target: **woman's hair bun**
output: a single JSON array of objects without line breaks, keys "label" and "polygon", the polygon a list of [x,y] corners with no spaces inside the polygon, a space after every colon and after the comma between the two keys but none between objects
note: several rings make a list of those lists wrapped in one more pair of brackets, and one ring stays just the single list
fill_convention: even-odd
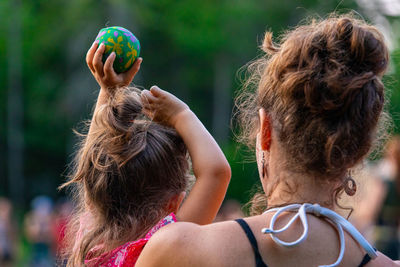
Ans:
[{"label": "woman's hair bun", "polygon": [[338,17],[317,22],[313,21],[311,25],[301,26],[286,35],[280,47],[274,46],[270,33],[266,33],[262,49],[272,55],[267,68],[270,78],[281,84],[280,87],[286,89],[281,91],[282,97],[285,99],[294,97],[298,100],[298,104],[308,109],[313,113],[330,118],[334,116],[341,116],[345,113],[355,113],[348,108],[354,109],[360,100],[367,106],[358,108],[371,108],[371,102],[364,98],[368,95],[371,101],[376,100],[375,94],[379,95],[378,100],[383,94],[383,86],[380,80],[388,64],[388,52],[381,33],[374,27],[351,17]]},{"label": "woman's hair bun", "polygon": [[355,71],[357,73],[372,71],[376,75],[381,75],[387,67],[388,61],[388,52],[383,41],[384,38],[380,32],[374,27],[364,24],[361,25],[358,20],[347,18],[339,18],[336,22],[331,25],[333,33],[336,30],[338,37],[338,41],[334,38],[330,39],[329,45],[336,46],[332,52],[337,52],[337,46],[335,43],[337,42],[341,48],[349,51],[347,62],[351,70]]},{"label": "woman's hair bun", "polygon": [[288,164],[297,171],[310,173],[320,177],[337,177],[343,175],[347,169],[352,167],[368,154],[371,148],[384,105],[384,86],[381,79],[388,65],[388,52],[383,36],[375,27],[355,18],[351,15],[343,15],[320,20],[313,20],[310,24],[297,27],[283,35],[278,44],[273,44],[271,33],[266,33],[261,49],[268,54],[249,65],[251,75],[244,88],[250,88],[257,83],[257,94],[253,97],[246,97],[246,91],[239,95],[237,105],[244,135],[252,141],[258,128],[258,108],[264,108],[272,119],[274,128],[287,154]]},{"label": "woman's hair bun", "polygon": [[[383,102],[384,87],[380,79],[386,69],[388,62],[388,52],[381,33],[377,29],[351,17],[340,17],[323,21],[314,25],[315,31],[312,35],[308,51],[312,57],[304,60],[308,62],[308,66],[304,66],[305,70],[309,70],[309,78],[304,84],[305,103],[310,109],[329,119],[346,114],[347,120],[358,120],[364,116],[368,120],[375,112],[380,112]],[[303,48],[307,47],[307,37],[303,41]],[[318,46],[317,52],[312,50]],[[316,52],[316,56],[311,52]],[[305,53],[300,53],[305,57]]]}]

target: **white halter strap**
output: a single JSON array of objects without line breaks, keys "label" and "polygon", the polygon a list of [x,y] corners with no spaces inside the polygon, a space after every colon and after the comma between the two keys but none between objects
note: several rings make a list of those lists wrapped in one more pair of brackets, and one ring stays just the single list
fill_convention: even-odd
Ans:
[{"label": "white halter strap", "polygon": [[[328,265],[321,265],[318,267],[334,267],[339,265],[343,258],[345,247],[345,241],[343,228],[361,245],[373,260],[378,256],[375,250],[353,225],[341,216],[329,209],[322,207],[317,204],[312,204],[307,203],[303,204],[293,204],[279,208],[274,208],[266,211],[263,213],[276,212],[271,219],[269,228],[263,228],[261,233],[267,234],[271,234],[271,237],[275,243],[282,246],[289,247],[297,245],[304,241],[307,237],[308,231],[308,225],[306,213],[311,213],[317,216],[323,216],[330,220],[337,229],[339,233],[340,245],[340,250],[338,258],[335,263]],[[298,239],[292,242],[286,242],[279,239],[275,235],[288,229],[299,217],[303,226],[303,233]],[[286,211],[298,211],[283,228],[274,230],[274,226],[279,215]]]}]

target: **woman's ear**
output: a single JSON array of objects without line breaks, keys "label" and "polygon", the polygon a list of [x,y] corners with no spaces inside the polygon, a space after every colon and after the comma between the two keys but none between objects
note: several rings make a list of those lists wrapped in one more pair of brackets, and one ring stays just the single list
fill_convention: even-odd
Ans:
[{"label": "woman's ear", "polygon": [[271,122],[264,108],[260,108],[259,110],[260,128],[260,141],[261,149],[265,151],[269,151],[271,143]]},{"label": "woman's ear", "polygon": [[180,207],[186,195],[186,191],[185,193],[184,191],[172,197],[169,201],[167,205],[167,208],[168,212],[172,212],[176,214]]}]

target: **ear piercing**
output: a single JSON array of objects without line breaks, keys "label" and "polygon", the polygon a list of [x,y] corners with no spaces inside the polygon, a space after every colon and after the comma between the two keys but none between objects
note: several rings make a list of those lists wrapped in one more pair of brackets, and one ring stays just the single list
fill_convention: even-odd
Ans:
[{"label": "ear piercing", "polygon": [[266,163],[265,158],[265,154],[263,151],[262,156],[262,161],[261,159],[262,168],[262,177],[264,180],[266,173],[267,175],[268,177],[268,171],[267,167],[269,166],[265,166]]}]

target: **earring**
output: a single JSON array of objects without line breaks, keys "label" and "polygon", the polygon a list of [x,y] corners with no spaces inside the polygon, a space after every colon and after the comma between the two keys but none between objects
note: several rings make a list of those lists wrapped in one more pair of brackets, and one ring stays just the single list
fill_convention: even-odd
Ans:
[{"label": "earring", "polygon": [[347,195],[351,196],[355,195],[356,191],[357,191],[357,187],[356,183],[352,177],[351,172],[349,169],[348,174],[348,175],[343,182],[343,186],[344,190],[345,191]]},{"label": "earring", "polygon": [[266,174],[268,177],[268,171],[267,167],[269,166],[265,166],[266,162],[265,158],[265,154],[263,151],[262,156],[262,161],[261,159],[262,168],[262,177],[264,180],[265,176]]}]

